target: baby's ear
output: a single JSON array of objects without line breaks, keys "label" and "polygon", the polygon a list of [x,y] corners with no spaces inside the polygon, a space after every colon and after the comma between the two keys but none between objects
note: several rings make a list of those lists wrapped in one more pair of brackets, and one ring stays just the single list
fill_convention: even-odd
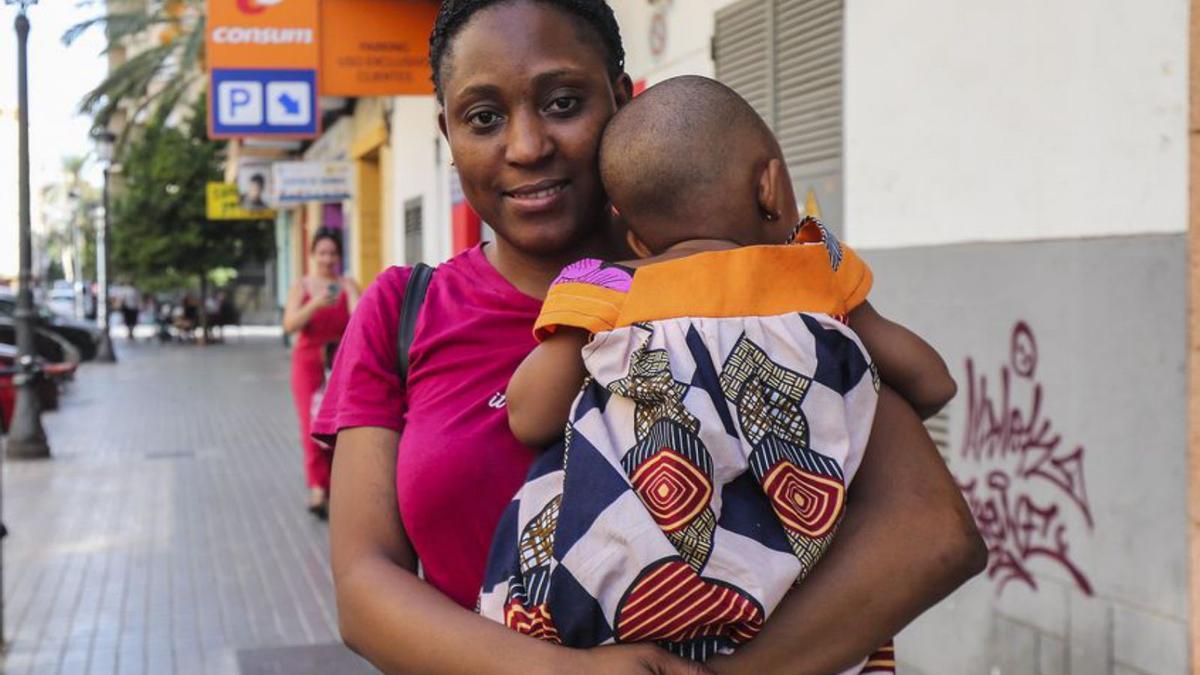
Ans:
[{"label": "baby's ear", "polygon": [[761,169],[757,183],[758,188],[757,201],[762,219],[770,221],[778,221],[783,215],[781,207],[782,189],[781,181],[786,179],[786,172],[780,159],[772,157]]},{"label": "baby's ear", "polygon": [[771,223],[784,225],[789,228],[800,220],[790,176],[782,159],[777,157],[769,160],[762,169],[758,179],[758,205],[762,219]]}]

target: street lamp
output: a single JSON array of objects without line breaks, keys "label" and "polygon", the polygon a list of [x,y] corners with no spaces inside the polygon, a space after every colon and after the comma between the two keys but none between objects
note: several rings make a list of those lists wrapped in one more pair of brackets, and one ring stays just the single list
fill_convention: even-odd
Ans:
[{"label": "street lamp", "polygon": [[69,192],[71,234],[72,238],[72,261],[73,301],[75,317],[82,320],[86,317],[85,286],[83,279],[83,255],[84,251],[83,238],[83,230],[80,217],[83,199],[79,188],[74,188]]},{"label": "street lamp", "polygon": [[92,136],[96,146],[96,155],[103,165],[103,194],[102,201],[103,217],[97,238],[97,281],[99,292],[97,302],[97,309],[101,332],[95,361],[102,363],[116,363],[116,358],[110,335],[110,302],[108,273],[109,269],[108,245],[110,200],[109,196],[110,174],[112,170],[113,148],[116,137],[112,132],[103,127],[94,131]]},{"label": "street lamp", "polygon": [[[31,236],[29,126],[27,48],[30,24],[26,14],[27,7],[36,3],[36,0],[5,0],[5,5],[16,5],[19,11],[14,24],[17,35],[18,101],[19,117],[18,152],[19,182],[19,273],[18,294],[14,317],[17,341],[19,370],[14,380],[17,390],[12,423],[7,435],[6,453],[9,458],[45,458],[51,455],[40,417],[41,410],[36,385],[42,375],[35,359],[35,339],[36,317],[33,306],[31,282],[32,245]],[[0,623],[0,635],[4,628]]]}]

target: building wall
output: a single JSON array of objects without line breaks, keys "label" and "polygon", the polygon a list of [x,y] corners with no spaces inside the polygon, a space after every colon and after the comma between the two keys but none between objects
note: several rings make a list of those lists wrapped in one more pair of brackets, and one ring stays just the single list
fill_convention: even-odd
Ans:
[{"label": "building wall", "polygon": [[408,255],[405,233],[405,205],[410,199],[418,198],[422,199],[423,221],[422,251],[418,254],[423,260],[433,263],[449,257],[449,226],[446,202],[441,191],[445,163],[441,156],[440,134],[437,124],[437,106],[433,96],[394,97],[391,104],[392,156],[394,182],[393,186],[392,225],[389,234],[389,264],[403,265]]},{"label": "building wall", "polygon": [[[933,428],[949,430],[943,439],[949,467],[963,486],[991,550],[990,570],[916,622],[899,640],[900,659],[918,673],[1181,673],[1190,670],[1187,380],[1188,64],[1187,1],[1030,3],[921,1],[916,3],[846,3],[846,235],[877,269],[876,303],[884,311],[928,336],[947,358],[960,385],[960,395]],[[1003,377],[1009,377],[1011,399],[1002,398]]]},{"label": "building wall", "polygon": [[362,98],[357,101],[352,119],[351,159],[355,162],[355,197],[352,202],[353,226],[350,232],[352,255],[352,274],[363,287],[369,285],[384,267],[387,255],[387,234],[392,226],[390,209],[394,180],[390,153],[387,121],[390,114],[383,98]]},{"label": "building wall", "polygon": [[[735,0],[658,0],[652,3],[645,0],[610,0],[621,30],[625,48],[627,71],[635,81],[645,79],[647,86],[679,74],[695,74],[713,76],[713,65],[710,54],[710,42],[714,27],[714,15],[716,11],[735,2]],[[662,14],[665,31],[655,27],[655,14]],[[657,53],[653,47],[661,34],[663,47]]]},{"label": "building wall", "polygon": [[[1183,232],[1186,223],[1188,0],[1141,3],[1120,0],[1068,0],[1050,5],[992,0],[964,3],[947,0],[921,0],[908,3],[847,2],[845,9],[845,167],[846,237],[860,247],[893,247],[976,241],[1013,241],[1070,237]],[[650,84],[684,72],[712,76],[711,43],[714,13],[737,0],[614,0],[613,6],[622,30],[630,76]],[[665,46],[658,55],[651,48],[656,13],[665,17]]]},{"label": "building wall", "polygon": [[1184,231],[1186,221],[1187,149],[1187,0],[1062,0],[1054,3],[934,0],[896,3],[846,2],[846,198],[848,238],[863,247],[888,247],[971,241],[1003,241]]},{"label": "building wall", "polygon": [[[1056,3],[930,0],[899,3],[845,2],[844,164],[845,234],[877,272],[873,301],[882,312],[924,334],[946,358],[959,385],[960,396],[928,426],[970,503],[991,550],[989,570],[919,619],[897,640],[902,672],[926,674],[1188,673],[1190,627],[1187,341],[1188,227],[1188,1],[1066,0]],[[710,48],[714,12],[733,1],[666,2],[613,1],[625,40],[630,75],[649,84],[682,72],[713,75]],[[666,48],[655,56],[648,40],[656,12],[666,17]]]},{"label": "building wall", "polygon": [[898,652],[909,673],[1184,673],[1188,666],[1188,612],[1186,319],[1187,241],[1183,234],[995,244],[976,244],[865,251],[877,277],[871,300],[881,312],[917,330],[941,351],[959,385],[959,396],[929,428],[972,507],[990,550],[989,570],[925,615],[899,637]]},{"label": "building wall", "polygon": [[[323,132],[304,153],[302,159],[310,161],[350,161],[355,128],[353,120],[347,117],[340,117]],[[315,230],[323,225],[322,203],[317,202],[308,202],[296,208],[295,227],[301,230],[294,246],[298,249],[308,245]],[[355,274],[354,223],[354,199],[342,203],[344,235],[344,257],[348,267],[342,271],[349,275]],[[304,250],[299,250],[300,263],[296,268],[299,275],[308,274],[303,264]],[[303,217],[297,212],[304,210]]]},{"label": "building wall", "polygon": [[1191,604],[1191,664],[1193,672],[1200,668],[1200,593],[1200,0],[1192,0],[1189,27],[1190,98],[1189,125],[1190,168],[1189,175],[1189,229],[1188,240],[1189,262],[1188,297],[1189,313],[1188,349],[1189,407],[1188,416],[1189,438],[1189,530],[1191,569],[1191,585],[1189,597]]}]

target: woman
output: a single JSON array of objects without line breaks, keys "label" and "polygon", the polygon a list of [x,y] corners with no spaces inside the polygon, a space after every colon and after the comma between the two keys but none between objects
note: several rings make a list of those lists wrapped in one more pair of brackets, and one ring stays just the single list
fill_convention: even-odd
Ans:
[{"label": "woman", "polygon": [[494,528],[535,453],[519,445],[507,428],[502,392],[513,370],[534,345],[530,330],[548,286],[564,265],[582,257],[610,257],[623,253],[608,245],[610,211],[598,177],[595,152],[607,119],[632,96],[615,19],[603,0],[448,0],[442,4],[431,41],[431,60],[441,108],[439,119],[470,203],[498,234],[494,243],[467,251],[438,268],[419,316],[406,383],[396,373],[397,321],[409,270],[392,267],[368,290],[348,329],[315,432],[337,442],[331,512],[332,561],[343,640],[386,673],[574,673],[831,672],[860,660],[922,611],[983,568],[983,548],[960,496],[914,413],[885,388],[876,427],[888,430],[897,452],[866,460],[851,491],[852,505],[822,565],[785,599],[757,639],[732,657],[703,666],[679,660],[651,645],[621,645],[590,650],[570,650],[517,634],[472,612]]},{"label": "woman", "polygon": [[335,348],[342,336],[360,294],[354,280],[338,275],[342,257],[342,244],[339,231],[329,228],[319,228],[314,235],[310,250],[310,273],[296,281],[289,290],[283,321],[283,330],[289,334],[300,332],[292,353],[291,387],[300,427],[309,497],[308,510],[322,520],[327,517],[331,462],[330,453],[318,446],[311,436],[311,423],[315,397],[325,383],[326,352]]}]

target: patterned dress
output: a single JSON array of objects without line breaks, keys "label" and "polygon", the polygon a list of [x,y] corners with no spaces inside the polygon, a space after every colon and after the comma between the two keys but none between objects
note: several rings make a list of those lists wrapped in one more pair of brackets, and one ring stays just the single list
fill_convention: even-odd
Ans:
[{"label": "patterned dress", "polygon": [[[799,245],[750,247],[695,255],[632,270],[587,259],[566,268],[550,290],[534,332],[542,339],[561,325],[582,328],[594,334],[583,354],[589,377],[573,407],[563,446],[543,453],[502,518],[492,546],[479,605],[480,613],[523,633],[577,648],[621,642],[654,641],[680,656],[700,660],[731,651],[756,635],[789,588],[803,579],[825,551],[844,512],[847,486],[861,462],[877,403],[878,381],[873,364],[856,335],[839,319],[865,300],[873,277],[864,262],[822,228]],[[885,653],[868,664],[888,671],[895,661]]]}]

